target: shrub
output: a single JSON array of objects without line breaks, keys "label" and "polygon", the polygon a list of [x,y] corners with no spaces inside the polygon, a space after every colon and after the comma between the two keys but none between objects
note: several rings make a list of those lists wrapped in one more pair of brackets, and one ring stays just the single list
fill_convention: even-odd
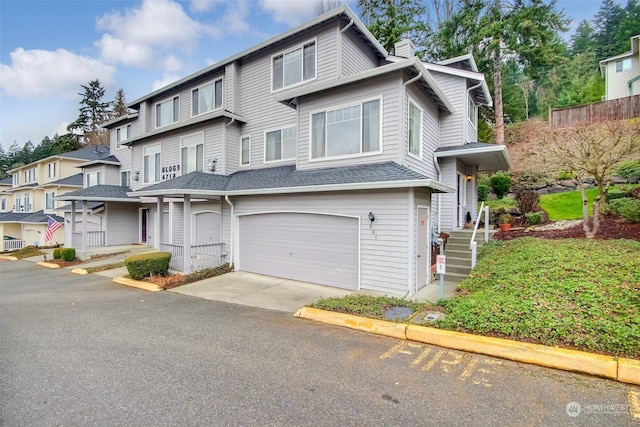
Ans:
[{"label": "shrub", "polygon": [[573,175],[571,172],[567,171],[560,171],[557,175],[556,179],[557,178],[559,180],[569,180],[573,179]]},{"label": "shrub", "polygon": [[169,252],[154,252],[150,253],[129,256],[124,261],[130,276],[135,280],[141,280],[146,277],[153,275],[166,275],[168,271],[171,255]]},{"label": "shrub", "polygon": [[490,176],[487,173],[481,172],[479,173],[478,174],[478,185],[483,185],[487,187],[488,188],[491,184]]},{"label": "shrub", "polygon": [[640,222],[640,200],[632,198],[619,198],[611,201],[610,206],[612,212],[620,216],[633,222]]},{"label": "shrub", "polygon": [[629,179],[630,181],[634,180],[634,177],[640,177],[640,160],[632,160],[623,163],[617,170],[616,175]]},{"label": "shrub", "polygon": [[515,198],[518,208],[522,214],[526,214],[531,212],[535,212],[540,209],[539,204],[540,196],[536,191],[530,190],[521,190],[516,193]]},{"label": "shrub", "polygon": [[477,193],[478,201],[482,202],[487,200],[488,194],[488,186],[483,184],[479,184],[477,188]]},{"label": "shrub", "polygon": [[61,249],[60,250],[60,256],[62,260],[67,261],[74,261],[76,257],[76,252],[74,248],[63,248]]},{"label": "shrub", "polygon": [[536,225],[541,223],[542,221],[542,214],[539,212],[529,212],[525,214],[525,215],[527,222],[530,225]]},{"label": "shrub", "polygon": [[491,176],[491,186],[493,191],[496,195],[498,199],[502,199],[509,191],[511,187],[512,179],[507,175],[498,173]]},{"label": "shrub", "polygon": [[605,195],[605,199],[607,202],[611,202],[613,200],[620,199],[624,198],[628,196],[627,193],[619,191],[608,191]]},{"label": "shrub", "polygon": [[59,248],[55,248],[53,251],[53,259],[61,259],[61,249]]}]

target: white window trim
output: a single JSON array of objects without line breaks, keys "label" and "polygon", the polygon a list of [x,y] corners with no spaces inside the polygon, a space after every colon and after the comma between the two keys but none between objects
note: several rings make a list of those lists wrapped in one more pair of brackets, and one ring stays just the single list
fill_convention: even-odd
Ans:
[{"label": "white window trim", "polygon": [[131,169],[127,169],[125,170],[121,170],[120,173],[120,184],[122,187],[122,174],[126,172],[130,173],[129,174],[129,185],[127,186],[131,187],[133,178],[132,177],[132,173]]},{"label": "white window trim", "polygon": [[[423,137],[424,115],[424,110],[416,101],[409,97],[407,104],[407,124],[406,122],[407,130],[407,153],[409,156],[419,160],[423,160]],[[410,110],[412,103],[419,112],[420,121],[418,141],[418,155],[411,153],[410,146],[409,132],[410,122]]]},{"label": "white window trim", "polygon": [[[239,166],[242,167],[247,167],[251,166],[251,135],[241,135],[239,141]],[[249,162],[245,164],[243,163],[242,162],[242,146],[243,140],[248,138],[249,142],[249,152],[248,154],[249,158]],[[265,135],[265,160],[266,158],[266,133]]]},{"label": "white window trim", "polygon": [[[266,164],[280,163],[290,161],[295,161],[297,157],[297,146],[299,138],[298,129],[295,123],[289,124],[265,130],[263,134],[263,163]],[[267,150],[266,146],[267,142],[267,138],[266,135],[271,132],[277,131],[281,131],[285,129],[289,129],[290,128],[296,128],[296,155],[293,156],[295,157],[276,159],[278,160],[267,160],[266,157]]]},{"label": "white window trim", "polygon": [[[156,130],[157,129],[169,126],[180,121],[180,96],[179,94],[167,98],[154,104],[153,115],[154,126]],[[178,100],[178,117],[172,122],[158,127],[157,106],[164,103],[169,101],[174,102],[172,101],[177,98]]]},{"label": "white window trim", "polygon": [[[179,163],[181,170],[181,175],[184,174],[191,173],[187,170],[182,170],[182,148],[200,145],[204,146],[203,147],[203,158],[202,171],[205,172],[205,166],[204,168],[206,162],[204,153],[205,137],[205,132],[201,131],[187,135],[180,136],[180,150]],[[184,139],[195,136],[197,135],[202,135],[202,142],[196,144],[194,143],[186,145],[184,143]]]},{"label": "white window trim", "polygon": [[[55,209],[55,200],[53,200],[55,196],[55,191],[45,191],[45,205],[44,210],[45,212],[50,211],[48,212],[56,210]],[[53,206],[51,209],[47,207],[47,194],[48,194],[51,193],[52,195],[51,199]]]},{"label": "white window trim", "polygon": [[144,147],[143,146],[142,167],[142,175],[141,179],[143,184],[154,184],[162,181],[155,181],[155,173],[154,176],[154,181],[144,182],[145,176],[145,166],[144,157],[146,157],[147,156],[146,151],[147,149],[156,148],[157,146],[158,150],[157,153],[153,153],[154,156],[159,153],[160,155],[160,160],[161,162],[160,167],[162,167],[161,143],[157,143],[159,144],[154,144]]},{"label": "white window trim", "polygon": [[[344,103],[337,106],[315,110],[309,113],[309,153],[308,158],[309,162],[323,162],[343,159],[356,158],[378,155],[383,153],[383,136],[382,132],[384,119],[383,96],[374,97],[348,103]],[[313,115],[319,113],[342,109],[359,105],[361,108],[364,103],[370,102],[379,100],[380,110],[379,133],[380,137],[379,146],[379,150],[343,155],[333,156],[329,156],[318,158],[312,158],[312,137]],[[362,150],[362,136],[361,134],[360,147]]]},{"label": "white window trim", "polygon": [[[631,71],[633,68],[633,62],[632,58],[626,58],[615,61],[615,65],[614,65],[616,73],[623,72]],[[621,68],[619,71],[617,68],[617,64],[619,63],[621,64]],[[625,69],[625,63],[629,63],[629,68]]]},{"label": "white window trim", "polygon": [[[54,161],[47,164],[47,168],[48,178],[56,178],[57,176],[57,162]],[[53,175],[51,174],[51,170],[53,166]]]},{"label": "white window trim", "polygon": [[[116,139],[117,147],[121,146],[123,142],[125,142],[130,139],[131,139],[132,135],[129,135],[128,129],[131,129],[131,134],[132,132],[132,125],[130,124],[126,124],[126,125],[116,128]],[[118,137],[118,133],[120,133],[121,138],[119,140]],[[122,135],[124,131],[124,138],[122,138]]]},{"label": "white window trim", "polygon": [[[191,117],[196,117],[211,113],[215,111],[222,110],[224,107],[224,99],[225,101],[224,92],[224,87],[225,85],[224,78],[221,76],[191,89],[190,94],[191,92],[190,109],[191,113]],[[193,113],[193,91],[209,85],[214,85],[214,108],[208,111],[196,114]],[[221,106],[215,109],[215,83],[220,80],[222,85],[221,102]]]},{"label": "white window trim", "polygon": [[[281,51],[271,56],[270,61],[270,83],[271,93],[275,93],[293,88],[313,81],[317,79],[318,71],[318,41],[317,37],[305,41],[297,45],[286,50]],[[304,46],[311,43],[315,43],[315,56],[314,61],[315,77],[305,80],[304,79],[297,83],[285,86],[283,82],[283,87],[278,89],[274,89],[273,84],[273,61],[275,57],[281,56],[299,49],[303,49],[303,62],[304,60]]]}]

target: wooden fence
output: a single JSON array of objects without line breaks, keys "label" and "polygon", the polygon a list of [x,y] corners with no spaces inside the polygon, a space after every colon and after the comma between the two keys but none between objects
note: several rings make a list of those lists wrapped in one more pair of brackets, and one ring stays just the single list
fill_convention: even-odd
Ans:
[{"label": "wooden fence", "polygon": [[550,124],[552,128],[561,128],[583,124],[595,123],[613,120],[620,120],[640,117],[640,95],[634,95],[628,97],[573,107],[551,110],[549,116]]}]

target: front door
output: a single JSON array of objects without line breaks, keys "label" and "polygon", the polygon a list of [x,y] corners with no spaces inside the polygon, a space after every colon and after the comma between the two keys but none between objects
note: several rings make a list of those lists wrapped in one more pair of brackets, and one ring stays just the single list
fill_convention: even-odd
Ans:
[{"label": "front door", "polygon": [[147,223],[148,209],[146,208],[141,208],[140,211],[140,242],[142,243],[146,243],[147,241]]},{"label": "front door", "polygon": [[420,289],[428,283],[429,259],[429,231],[428,208],[424,207],[418,207],[417,210],[417,251],[417,271],[416,276],[417,278],[416,291]]}]

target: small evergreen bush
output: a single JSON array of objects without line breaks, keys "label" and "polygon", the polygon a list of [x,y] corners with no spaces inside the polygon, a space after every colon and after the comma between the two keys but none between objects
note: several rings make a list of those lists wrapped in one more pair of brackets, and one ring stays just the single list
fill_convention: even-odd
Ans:
[{"label": "small evergreen bush", "polygon": [[527,222],[530,225],[536,225],[541,223],[542,221],[542,214],[539,212],[529,212],[525,214],[525,215]]},{"label": "small evergreen bush", "polygon": [[616,175],[629,179],[631,181],[633,181],[639,177],[640,177],[640,160],[632,160],[623,163],[617,170]]},{"label": "small evergreen bush", "polygon": [[73,248],[63,248],[61,249],[60,250],[60,256],[62,260],[67,261],[74,261],[76,257],[76,250]]},{"label": "small evergreen bush", "polygon": [[487,200],[488,196],[488,186],[483,184],[479,184],[477,188],[477,193],[478,201],[482,202]]},{"label": "small evergreen bush", "polygon": [[141,280],[146,277],[154,275],[167,275],[169,267],[171,255],[169,252],[154,252],[150,253],[129,256],[124,261],[130,276],[135,280]]},{"label": "small evergreen bush", "polygon": [[610,205],[612,212],[632,222],[640,222],[640,200],[632,198],[621,198],[619,199],[611,200]]},{"label": "small evergreen bush", "polygon": [[498,199],[502,199],[509,191],[511,187],[512,181],[511,177],[504,174],[498,173],[491,176],[491,186],[493,191],[496,195]]},{"label": "small evergreen bush", "polygon": [[57,248],[53,249],[53,259],[61,259],[61,250],[60,248]]}]

